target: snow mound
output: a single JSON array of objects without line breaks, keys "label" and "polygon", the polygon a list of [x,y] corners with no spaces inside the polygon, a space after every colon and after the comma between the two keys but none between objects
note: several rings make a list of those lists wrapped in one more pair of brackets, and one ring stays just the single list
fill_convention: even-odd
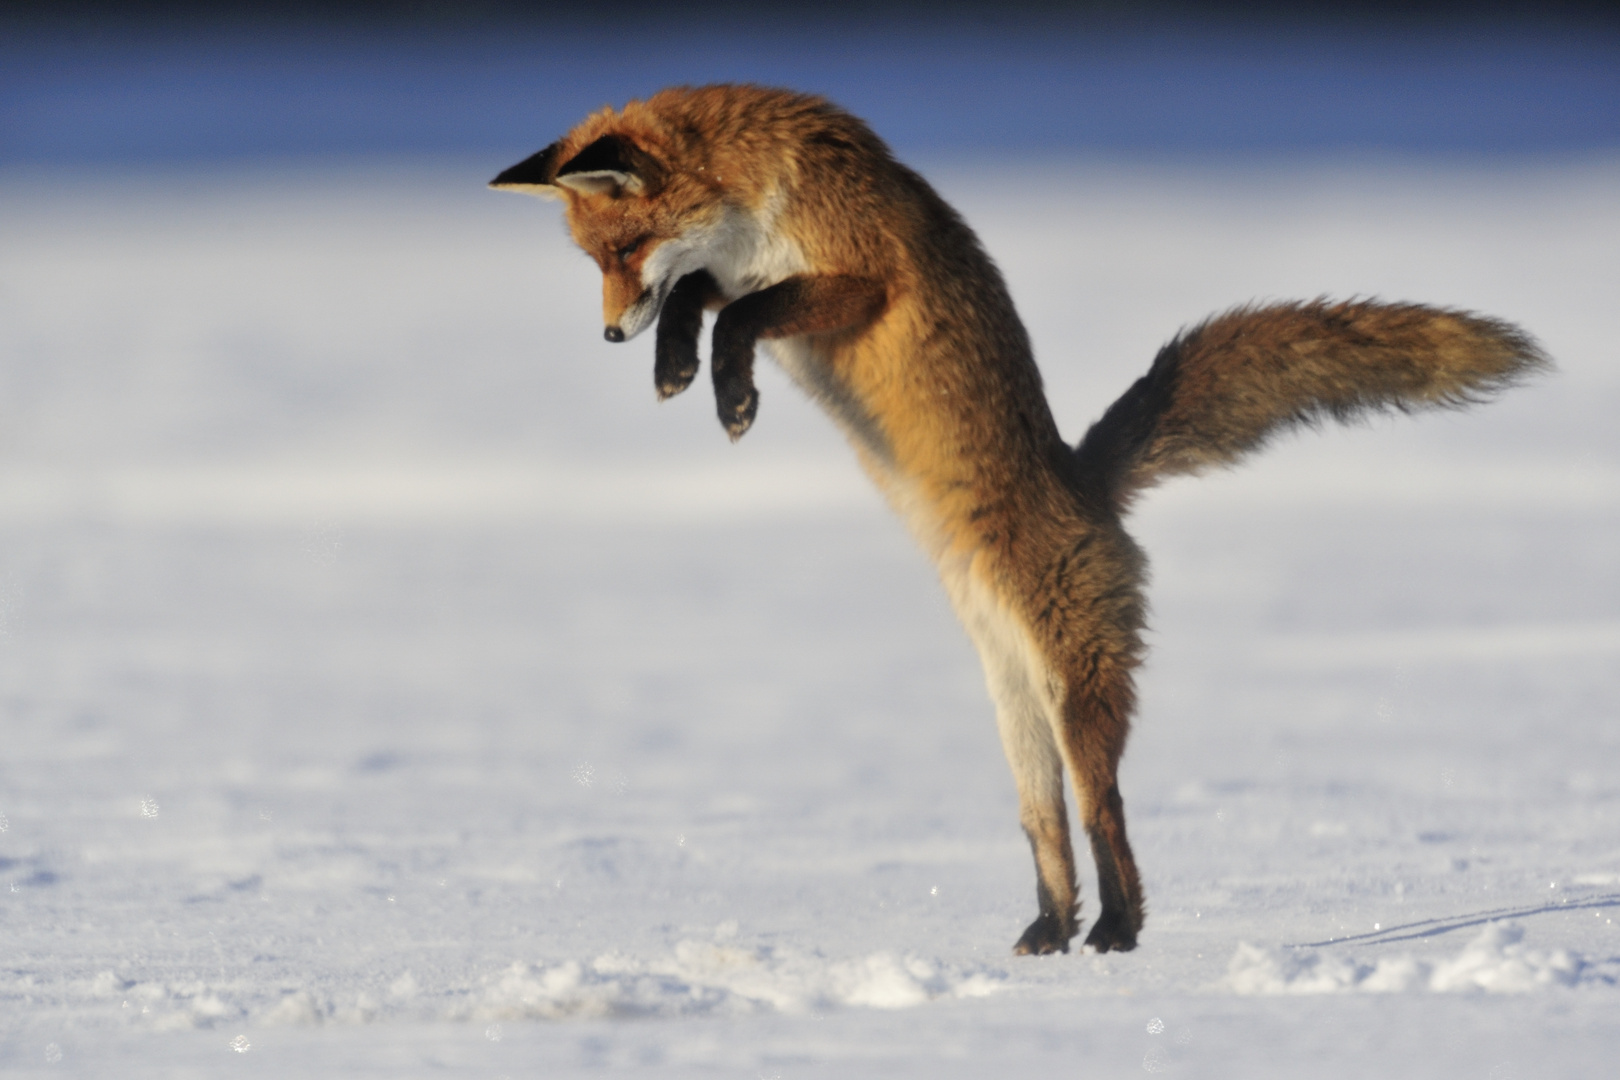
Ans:
[{"label": "snow mound", "polygon": [[803,1014],[844,1006],[899,1010],[939,999],[984,997],[996,992],[1007,981],[1005,972],[962,967],[918,957],[883,952],[840,961],[781,948],[740,946],[727,942],[682,941],[666,956],[643,960],[612,952],[588,962],[573,960],[547,964],[516,963],[469,984],[423,988],[411,972],[355,995],[308,988],[284,988],[271,1000],[244,1000],[243,987],[213,987],[203,983],[135,983],[105,971],[84,988],[94,997],[122,999],[126,1021],[163,1032],[241,1023],[275,1027],[366,1024],[395,1021],[496,1021],[512,1019],[614,1018],[742,1015],[769,1012]]},{"label": "snow mound", "polygon": [[667,957],[646,961],[609,953],[587,964],[571,961],[547,966],[518,963],[485,980],[483,998],[473,1014],[479,1018],[662,1016],[705,1014],[742,1014],[771,1010],[797,1014],[840,1005],[885,1009],[907,1008],[940,998],[982,997],[995,992],[1006,977],[1000,972],[954,968],[935,961],[884,952],[842,961],[770,947],[749,948],[701,941],[681,941]]},{"label": "snow mound", "polygon": [[1433,962],[1404,955],[1380,959],[1375,963],[1303,950],[1263,949],[1246,943],[1240,944],[1228,967],[1227,986],[1237,993],[1250,995],[1355,992],[1385,993],[1425,990],[1436,992],[1481,991],[1504,993],[1528,992],[1551,986],[1575,986],[1583,980],[1583,973],[1593,969],[1582,957],[1562,949],[1544,952],[1527,948],[1521,942],[1525,931],[1515,923],[1491,923],[1452,959]]},{"label": "snow mound", "polygon": [[168,983],[156,981],[139,982],[123,978],[111,970],[99,972],[86,986],[80,986],[85,998],[98,1001],[115,1000],[119,1002],[119,1012],[127,1022],[144,1024],[157,1031],[171,1031],[210,1027],[240,1020],[246,1013],[241,1006],[222,996],[219,989],[199,980],[180,980]]},{"label": "snow mound", "polygon": [[1453,960],[1437,965],[1430,976],[1429,988],[1439,991],[1473,990],[1477,989],[1498,992],[1522,992],[1552,985],[1572,986],[1580,981],[1585,962],[1581,957],[1563,949],[1544,952],[1530,950],[1521,945],[1522,928],[1514,924],[1491,924]]}]

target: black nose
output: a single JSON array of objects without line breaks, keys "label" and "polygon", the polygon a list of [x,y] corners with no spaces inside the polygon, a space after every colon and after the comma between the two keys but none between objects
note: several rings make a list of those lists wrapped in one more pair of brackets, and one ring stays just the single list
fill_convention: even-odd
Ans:
[{"label": "black nose", "polygon": [[604,335],[605,339],[609,342],[616,343],[622,343],[625,339],[624,333],[620,327],[616,326],[609,326],[605,328]]}]

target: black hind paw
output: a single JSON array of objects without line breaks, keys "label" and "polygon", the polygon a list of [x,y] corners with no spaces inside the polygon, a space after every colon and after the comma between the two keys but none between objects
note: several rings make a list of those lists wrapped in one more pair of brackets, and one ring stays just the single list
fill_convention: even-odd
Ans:
[{"label": "black hind paw", "polygon": [[1133,950],[1137,943],[1136,936],[1137,932],[1127,916],[1118,911],[1103,910],[1084,941],[1085,946],[1101,953],[1112,951],[1124,952]]},{"label": "black hind paw", "polygon": [[1069,940],[1077,933],[1078,927],[1073,919],[1066,922],[1053,913],[1043,913],[1027,928],[1013,948],[1016,955],[1045,955],[1057,952],[1069,953]]}]

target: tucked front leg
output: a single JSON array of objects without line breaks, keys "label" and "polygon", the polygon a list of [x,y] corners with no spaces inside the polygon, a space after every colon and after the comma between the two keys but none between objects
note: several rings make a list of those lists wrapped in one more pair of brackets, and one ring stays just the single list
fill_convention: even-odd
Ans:
[{"label": "tucked front leg", "polygon": [[711,302],[718,301],[721,295],[717,284],[708,272],[700,270],[682,277],[673,287],[662,308],[656,330],[655,353],[655,385],[659,401],[665,400],[685,390],[694,379],[699,369],[698,339],[701,332],[704,308]]},{"label": "tucked front leg", "polygon": [[749,429],[758,410],[758,393],[753,380],[753,365],[756,342],[803,335],[836,333],[864,325],[880,312],[887,298],[882,284],[876,280],[846,275],[803,275],[788,278],[770,287],[742,297],[722,309],[715,324],[711,366],[719,418],[734,442]]}]

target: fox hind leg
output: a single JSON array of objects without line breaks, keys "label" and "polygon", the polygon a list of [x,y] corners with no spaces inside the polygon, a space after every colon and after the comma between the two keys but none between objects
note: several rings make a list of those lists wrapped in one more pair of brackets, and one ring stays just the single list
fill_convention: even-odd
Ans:
[{"label": "fox hind leg", "polygon": [[1102,909],[1084,943],[1099,952],[1134,950],[1144,918],[1140,881],[1126,835],[1122,800],[1116,784],[1111,784],[1095,799],[1101,809],[1094,817],[1089,816],[1084,826],[1089,836],[1097,871]]},{"label": "fox hind leg", "polygon": [[1126,833],[1124,809],[1117,782],[1117,765],[1123,749],[1133,694],[1128,671],[1121,671],[1103,689],[1082,685],[1067,694],[1062,713],[1063,740],[1078,801],[1081,824],[1088,836],[1097,871],[1101,910],[1084,943],[1100,952],[1133,950],[1144,919],[1142,888]]},{"label": "fox hind leg", "polygon": [[1048,719],[1034,695],[1007,694],[1004,686],[997,702],[998,727],[1019,794],[1021,823],[1030,843],[1036,868],[1038,913],[1014,946],[1015,953],[1022,955],[1068,952],[1070,939],[1078,932],[1078,887],[1063,788],[1063,763]]},{"label": "fox hind leg", "polygon": [[1078,890],[1063,787],[1064,763],[1044,677],[1024,634],[987,589],[947,577],[953,596],[980,653],[989,690],[995,704],[998,732],[1019,793],[1021,823],[1031,846],[1036,869],[1038,914],[1015,944],[1014,952],[1021,955],[1066,952],[1078,929]]},{"label": "fox hind leg", "polygon": [[1059,770],[1059,790],[1055,806],[1026,803],[1021,815],[1036,863],[1038,915],[1013,946],[1017,955],[1041,955],[1069,951],[1071,939],[1077,934],[1079,904],[1072,849],[1061,791],[1061,774]]}]

